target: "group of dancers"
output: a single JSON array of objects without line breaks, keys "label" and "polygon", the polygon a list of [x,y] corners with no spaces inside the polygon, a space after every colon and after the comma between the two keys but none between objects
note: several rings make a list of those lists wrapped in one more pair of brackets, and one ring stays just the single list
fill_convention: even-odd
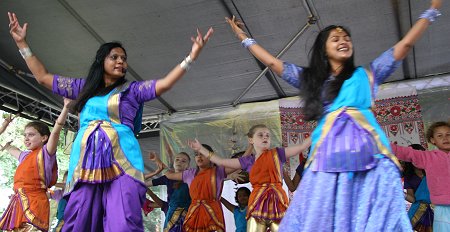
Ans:
[{"label": "group of dancers", "polygon": [[[241,169],[248,171],[252,190],[248,197],[245,218],[248,231],[392,231],[411,231],[412,227],[406,212],[400,176],[401,167],[397,158],[408,161],[427,171],[430,192],[435,214],[434,231],[450,231],[450,143],[450,126],[446,121],[434,127],[429,140],[439,148],[433,151],[419,151],[390,144],[371,111],[371,107],[379,85],[395,71],[415,43],[440,14],[441,0],[432,0],[430,8],[425,11],[402,39],[370,63],[369,69],[354,65],[354,49],[350,33],[344,26],[330,25],[319,32],[313,45],[308,67],[301,67],[275,58],[242,30],[242,23],[234,17],[225,18],[233,33],[253,55],[288,83],[300,89],[300,94],[305,103],[304,112],[308,120],[317,120],[318,124],[310,139],[299,145],[272,148],[270,128],[263,125],[254,125],[247,134],[252,153],[239,158],[228,159],[216,153],[208,146],[195,139],[189,140],[188,145],[195,153],[196,168],[189,168],[190,156],[183,152],[175,156],[174,168],[155,180],[145,180],[144,163],[135,134],[141,122],[140,112],[144,102],[152,100],[169,90],[186,72],[199,55],[214,32],[211,27],[204,36],[198,29],[188,56],[162,79],[143,81],[127,81],[125,77],[128,65],[126,49],[118,42],[106,43],[100,46],[86,78],[70,78],[48,72],[44,65],[31,50],[26,40],[27,23],[20,25],[15,13],[8,13],[10,33],[27,65],[38,83],[67,99],[74,100],[70,107],[79,115],[79,130],[73,143],[64,195],[66,202],[62,231],[143,231],[143,220],[141,211],[146,199],[147,186],[164,184],[168,186],[168,201],[164,207],[166,213],[165,231],[226,231],[221,202],[223,182],[227,175]],[[55,152],[60,130],[65,121],[70,101],[65,99],[64,108],[50,133],[48,127],[34,122],[25,126],[25,145],[28,151],[22,152],[8,144],[3,147],[20,161],[14,179],[14,196],[0,220],[0,229],[8,231],[49,230],[48,200],[45,192],[56,180],[56,167]],[[304,151],[310,147],[301,182],[291,202],[282,187],[283,165],[287,159]],[[155,158],[155,162],[163,169],[164,165]],[[238,210],[246,207],[240,204]]]}]

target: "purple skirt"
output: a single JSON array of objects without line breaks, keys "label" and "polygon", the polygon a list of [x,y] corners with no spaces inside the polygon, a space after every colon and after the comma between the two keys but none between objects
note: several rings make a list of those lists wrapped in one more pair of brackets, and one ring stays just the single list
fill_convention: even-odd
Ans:
[{"label": "purple skirt", "polygon": [[367,171],[349,172],[323,172],[306,169],[300,184],[280,225],[279,231],[287,232],[308,231],[337,231],[341,232],[350,231],[412,231],[411,225],[406,212],[399,170],[393,162],[386,157],[378,159],[377,166]]},{"label": "purple skirt", "polygon": [[65,223],[63,227],[63,231],[81,231],[85,232],[108,231],[144,231],[141,209],[145,199],[146,190],[146,186],[127,175],[123,175],[118,178],[110,182],[98,184],[84,183],[78,183],[70,194],[67,205],[64,212],[64,219]]}]

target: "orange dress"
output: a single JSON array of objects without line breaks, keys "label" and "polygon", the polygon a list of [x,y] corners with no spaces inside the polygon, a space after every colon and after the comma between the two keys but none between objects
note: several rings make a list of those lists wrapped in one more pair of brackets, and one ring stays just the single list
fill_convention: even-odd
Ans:
[{"label": "orange dress", "polygon": [[[220,196],[222,191],[223,181],[225,174],[223,167],[213,167],[197,173],[190,184],[189,189],[192,201],[187,213],[183,226],[184,230],[187,232],[193,231],[198,232],[221,231],[225,231],[224,215],[220,201]],[[185,177],[185,173],[195,173],[195,169],[188,169],[183,174],[183,180],[186,181]]]},{"label": "orange dress", "polygon": [[49,155],[46,151],[46,145],[42,148],[36,149],[28,153],[22,153],[19,159],[20,163],[16,170],[14,178],[14,193],[6,210],[0,220],[0,229],[5,230],[11,230],[19,228],[24,223],[29,223],[41,230],[48,231],[49,227],[49,216],[50,210],[49,205],[49,201],[46,194],[48,188],[55,184],[57,179],[57,164],[55,155]]},{"label": "orange dress", "polygon": [[280,222],[286,212],[288,205],[288,198],[286,193],[282,187],[282,172],[281,167],[282,165],[277,151],[284,151],[284,150],[273,148],[275,149],[268,150],[262,153],[255,161],[249,172],[249,179],[252,185],[253,189],[249,198],[249,204],[247,214],[247,219],[253,217],[256,219],[269,220],[277,222]]}]

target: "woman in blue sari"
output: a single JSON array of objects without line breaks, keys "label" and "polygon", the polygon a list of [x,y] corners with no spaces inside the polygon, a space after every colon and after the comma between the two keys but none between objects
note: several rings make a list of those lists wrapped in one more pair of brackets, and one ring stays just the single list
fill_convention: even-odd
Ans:
[{"label": "woman in blue sari", "polygon": [[309,67],[303,67],[280,60],[272,55],[241,29],[242,23],[233,18],[227,20],[236,36],[247,49],[258,59],[274,72],[290,84],[300,89],[300,95],[304,101],[304,112],[306,120],[317,120],[318,125],[311,135],[312,144],[302,180],[279,227],[279,231],[287,232],[292,231],[412,231],[405,209],[399,170],[400,164],[393,154],[387,137],[376,120],[371,108],[379,85],[385,81],[401,63],[416,42],[440,13],[437,9],[441,6],[441,0],[432,0],[430,9],[426,10],[401,40],[370,63],[369,69],[354,65],[353,43],[349,31],[341,26],[331,25],[320,31],[312,47]]},{"label": "woman in blue sari", "polygon": [[135,136],[139,130],[142,118],[143,104],[160,96],[174,86],[176,82],[182,78],[194,60],[198,58],[201,51],[213,32],[211,27],[204,37],[197,29],[197,35],[191,38],[192,44],[190,53],[180,64],[176,66],[161,79],[141,81],[128,81],[125,77],[128,67],[127,52],[120,42],[111,42],[102,44],[98,50],[89,70],[87,78],[71,78],[49,73],[43,64],[32,52],[26,40],[27,28],[27,23],[20,25],[16,15],[8,12],[10,33],[28,67],[36,79],[38,83],[51,90],[56,94],[71,99],[76,99],[74,109],[79,115],[80,127],[72,147],[65,193],[65,197],[68,201],[64,214],[64,223],[63,231],[144,231],[141,209],[145,199],[146,188],[143,175],[144,165],[139,144]]}]

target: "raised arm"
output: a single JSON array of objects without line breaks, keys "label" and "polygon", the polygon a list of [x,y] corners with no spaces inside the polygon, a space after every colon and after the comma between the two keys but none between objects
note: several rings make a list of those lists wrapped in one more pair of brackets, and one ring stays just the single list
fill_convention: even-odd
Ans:
[{"label": "raised arm", "polygon": [[24,23],[23,26],[20,25],[16,15],[13,13],[8,12],[9,20],[9,25],[10,33],[16,44],[19,49],[20,53],[24,59],[28,67],[38,82],[40,84],[51,90],[53,81],[53,74],[49,73],[41,61],[32,53],[30,48],[26,41],[26,36],[28,23]]},{"label": "raised arm", "polygon": [[287,170],[284,170],[283,173],[283,178],[290,192],[294,192],[296,189],[295,185],[294,187],[293,179],[292,181],[289,173]]},{"label": "raised arm", "polygon": [[157,169],[153,172],[152,172],[145,174],[145,179],[150,178],[158,174],[167,167],[158,157],[156,153],[154,151],[150,151],[149,154],[149,158],[152,162],[156,163],[157,167]]},{"label": "raised arm", "polygon": [[12,141],[10,141],[5,144],[6,145],[1,146],[1,147],[0,151],[7,150],[11,155],[17,159],[19,159],[20,155],[22,151],[21,151],[16,147],[11,145]]},{"label": "raised arm", "polygon": [[60,114],[56,120],[55,124],[52,130],[47,143],[47,150],[50,155],[54,155],[56,152],[58,142],[60,133],[65,123],[69,110],[69,105],[71,101],[70,99],[64,98],[64,106]]},{"label": "raised arm", "polygon": [[290,146],[285,148],[285,151],[286,159],[288,159],[293,156],[296,155],[297,155],[306,150],[311,146],[311,140],[312,139],[308,138],[302,143],[297,145]]},{"label": "raised arm", "polygon": [[[152,190],[148,189],[147,188],[147,193],[152,199],[154,201],[158,207],[159,208],[163,208],[164,204],[164,201],[155,194]],[[155,208],[157,207],[152,207]]]},{"label": "raised arm", "polygon": [[394,51],[393,55],[396,60],[400,60],[404,59],[410,50],[416,42],[422,35],[428,27],[435,19],[440,14],[438,10],[442,4],[442,0],[432,0],[431,2],[430,9],[426,10],[419,18],[416,22],[403,38],[394,46]]},{"label": "raised arm", "polygon": [[13,116],[12,114],[8,114],[4,120],[0,128],[0,134],[2,134],[13,120],[19,115],[15,115]]},{"label": "raised arm", "polygon": [[248,37],[248,36],[241,28],[244,24],[238,20],[234,16],[231,18],[225,17],[227,22],[230,26],[233,32],[242,44],[260,61],[274,72],[279,76],[281,76],[283,72],[283,62],[275,57],[266,50],[261,46],[253,39]]},{"label": "raised arm", "polygon": [[156,95],[159,96],[173,87],[176,82],[182,77],[189,68],[192,62],[194,62],[197,58],[205,44],[207,43],[213,32],[213,28],[209,28],[209,29],[204,37],[197,28],[197,36],[194,38],[193,36],[191,39],[193,43],[191,51],[189,55],[178,65],[169,72],[164,78],[160,79],[156,82]]},{"label": "raised arm", "polygon": [[222,166],[226,168],[226,173],[228,174],[233,172],[237,169],[241,169],[242,168],[240,163],[238,159],[237,158],[229,159],[223,158],[216,154],[212,152],[210,152],[205,148],[202,145],[197,139],[193,140],[188,140],[188,146],[195,151],[199,153],[210,160],[212,162],[220,166]]},{"label": "raised arm", "polygon": [[171,170],[170,170],[166,172],[165,175],[168,179],[179,181],[182,181],[183,180],[183,176],[182,172],[175,172]]},{"label": "raised arm", "polygon": [[252,154],[254,149],[253,144],[251,144],[249,143],[245,151],[244,150],[244,154],[242,154],[242,157],[248,156]]},{"label": "raised arm", "polygon": [[232,204],[224,198],[222,197],[221,196],[220,200],[223,205],[230,211],[233,212],[235,207],[236,207],[236,206]]},{"label": "raised arm", "polygon": [[[17,159],[18,159],[21,153],[21,151],[17,148],[16,147],[11,145],[12,141],[10,141],[5,144],[6,145],[1,146],[0,144],[0,151],[6,150],[13,156]],[[0,129],[0,134],[2,134],[6,129],[9,125],[12,120],[18,116],[18,115],[11,116],[13,115],[9,114],[4,120]]]},{"label": "raised arm", "polygon": [[416,150],[410,147],[405,147],[397,145],[398,144],[391,143],[391,147],[394,154],[398,159],[403,161],[412,162],[417,168],[426,169],[432,159],[433,154],[429,154],[432,152],[426,151]]}]

